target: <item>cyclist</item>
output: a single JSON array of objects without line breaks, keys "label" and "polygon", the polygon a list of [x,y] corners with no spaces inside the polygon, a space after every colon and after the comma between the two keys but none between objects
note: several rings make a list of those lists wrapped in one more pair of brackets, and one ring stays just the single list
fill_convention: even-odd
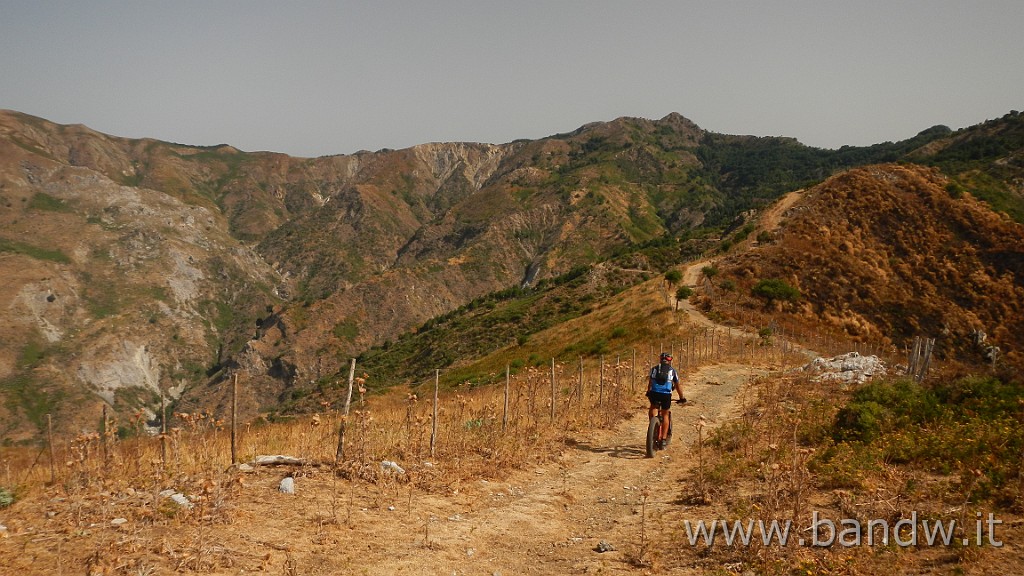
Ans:
[{"label": "cyclist", "polygon": [[672,389],[676,390],[679,397],[678,403],[682,404],[686,402],[682,392],[682,388],[677,372],[671,365],[673,358],[669,353],[664,352],[660,355],[659,364],[653,367],[650,373],[648,390],[646,394],[650,401],[649,418],[653,418],[656,414],[660,414],[662,422],[659,431],[658,448],[662,448],[667,439],[671,437],[671,415],[670,411],[672,399]]}]

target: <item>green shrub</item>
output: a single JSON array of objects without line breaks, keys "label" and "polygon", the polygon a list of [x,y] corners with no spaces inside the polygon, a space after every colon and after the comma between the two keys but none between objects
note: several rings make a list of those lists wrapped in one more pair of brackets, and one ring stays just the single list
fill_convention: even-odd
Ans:
[{"label": "green shrub", "polygon": [[0,239],[0,252],[7,252],[24,255],[39,260],[50,261],[60,263],[70,263],[71,259],[59,250],[52,250],[35,246],[12,240]]},{"label": "green shrub", "polygon": [[838,441],[857,441],[870,442],[884,433],[909,426],[916,426],[938,419],[941,413],[937,398],[933,392],[909,380],[901,380],[893,383],[885,382],[875,382],[866,385],[855,392],[850,402],[840,410],[836,417],[833,436]]},{"label": "green shrub", "polygon": [[755,284],[751,291],[754,296],[764,298],[770,302],[777,300],[793,302],[798,300],[801,296],[799,290],[780,279],[762,279]]},{"label": "green shrub", "polygon": [[14,494],[5,488],[0,488],[0,508],[4,508],[11,505],[15,500]]},{"label": "green shrub", "polygon": [[881,405],[873,401],[855,402],[842,408],[837,415],[834,430],[834,438],[838,441],[856,441],[869,442],[875,439],[881,434],[884,422],[889,419],[889,412]]},{"label": "green shrub", "polygon": [[[969,473],[976,479],[967,487],[973,499],[991,499],[997,503],[1006,504],[1016,500],[1016,486],[1022,472],[1021,454],[1024,449],[1024,387],[989,377],[970,377],[959,380],[940,382],[928,388],[909,380],[871,383],[858,389],[836,415],[830,431],[836,446],[815,456],[815,466],[824,471],[831,470],[834,477],[850,475],[838,472],[855,462],[861,467],[883,463],[917,466],[939,474]],[[836,459],[844,453],[845,464]]]},{"label": "green shrub", "polygon": [[358,324],[353,320],[347,319],[336,324],[332,331],[333,335],[340,340],[345,340],[353,343],[359,334]]},{"label": "green shrub", "polygon": [[36,192],[28,203],[28,208],[43,211],[63,212],[70,213],[74,210],[64,201],[42,192]]}]

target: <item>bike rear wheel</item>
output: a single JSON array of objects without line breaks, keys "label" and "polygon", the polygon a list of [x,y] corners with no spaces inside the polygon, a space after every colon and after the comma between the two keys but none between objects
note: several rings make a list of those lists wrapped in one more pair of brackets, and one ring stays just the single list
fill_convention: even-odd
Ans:
[{"label": "bike rear wheel", "polygon": [[646,440],[646,458],[653,458],[657,445],[661,421],[660,416],[656,415],[650,418]]}]

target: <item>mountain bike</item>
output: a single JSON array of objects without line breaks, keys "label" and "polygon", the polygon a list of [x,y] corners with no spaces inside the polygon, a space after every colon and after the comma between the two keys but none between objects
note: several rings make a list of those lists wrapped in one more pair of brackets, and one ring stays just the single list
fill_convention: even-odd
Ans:
[{"label": "mountain bike", "polygon": [[[646,458],[653,458],[655,451],[663,449],[667,447],[672,435],[672,421],[670,410],[665,412],[669,421],[667,434],[663,442],[657,440],[660,435],[660,429],[663,424],[661,415],[659,413],[650,418],[646,438]],[[674,402],[681,405],[687,402],[684,400],[677,400]]]}]

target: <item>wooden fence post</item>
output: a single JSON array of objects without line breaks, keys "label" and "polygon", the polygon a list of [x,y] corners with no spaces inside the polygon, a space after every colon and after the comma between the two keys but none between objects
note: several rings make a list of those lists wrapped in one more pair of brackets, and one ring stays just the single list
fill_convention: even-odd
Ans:
[{"label": "wooden fence post", "polygon": [[615,406],[618,406],[618,402],[623,396],[623,357],[616,354],[615,357]]},{"label": "wooden fence post", "polygon": [[556,386],[555,363],[555,359],[551,358],[551,371],[550,408],[550,420],[554,424],[556,411],[555,408]]},{"label": "wooden fence post", "polygon": [[341,421],[339,428],[339,438],[335,460],[335,466],[344,458],[344,453],[345,435],[347,427],[347,422],[349,415],[354,382],[356,359],[352,358],[350,361],[350,370],[348,380],[348,384],[346,400],[343,406]]},{"label": "wooden fence post", "polygon": [[926,339],[923,359],[921,363],[920,371],[917,377],[918,382],[923,381],[924,378],[929,368],[935,342],[935,338]]},{"label": "wooden fence post", "polygon": [[435,369],[435,378],[432,413],[432,428],[430,442],[430,454],[433,459],[435,453],[437,432],[438,402],[439,376],[439,369]]},{"label": "wooden fence post", "polygon": [[579,368],[578,385],[577,389],[578,391],[578,395],[581,411],[584,406],[584,391],[583,378],[584,374],[583,361],[583,357],[582,354],[579,358]]},{"label": "wooden fence post", "polygon": [[161,393],[161,464],[162,468],[166,468],[167,460],[167,426],[166,403],[165,397],[163,393]]},{"label": "wooden fence post", "polygon": [[639,378],[636,368],[636,350],[635,346],[632,350],[631,371],[631,392],[634,392],[636,388],[636,384]]},{"label": "wooden fence post", "polygon": [[109,453],[107,441],[107,428],[108,414],[107,403],[102,403],[102,420],[100,430],[100,435],[102,454],[103,461],[105,468],[109,461]]},{"label": "wooden fence post", "polygon": [[55,459],[53,443],[52,418],[51,414],[47,414],[47,438],[50,461],[50,470],[51,474],[50,483],[51,485],[55,484],[56,477],[55,470]]},{"label": "wooden fence post", "polygon": [[504,390],[503,412],[502,419],[502,432],[506,430],[508,418],[507,418],[509,399],[510,375],[510,365],[506,364],[506,374]]},{"label": "wooden fence post", "polygon": [[234,465],[238,462],[237,457],[237,411],[238,389],[238,374],[237,372],[233,374],[231,409],[231,430],[230,434],[231,452],[231,464]]}]

